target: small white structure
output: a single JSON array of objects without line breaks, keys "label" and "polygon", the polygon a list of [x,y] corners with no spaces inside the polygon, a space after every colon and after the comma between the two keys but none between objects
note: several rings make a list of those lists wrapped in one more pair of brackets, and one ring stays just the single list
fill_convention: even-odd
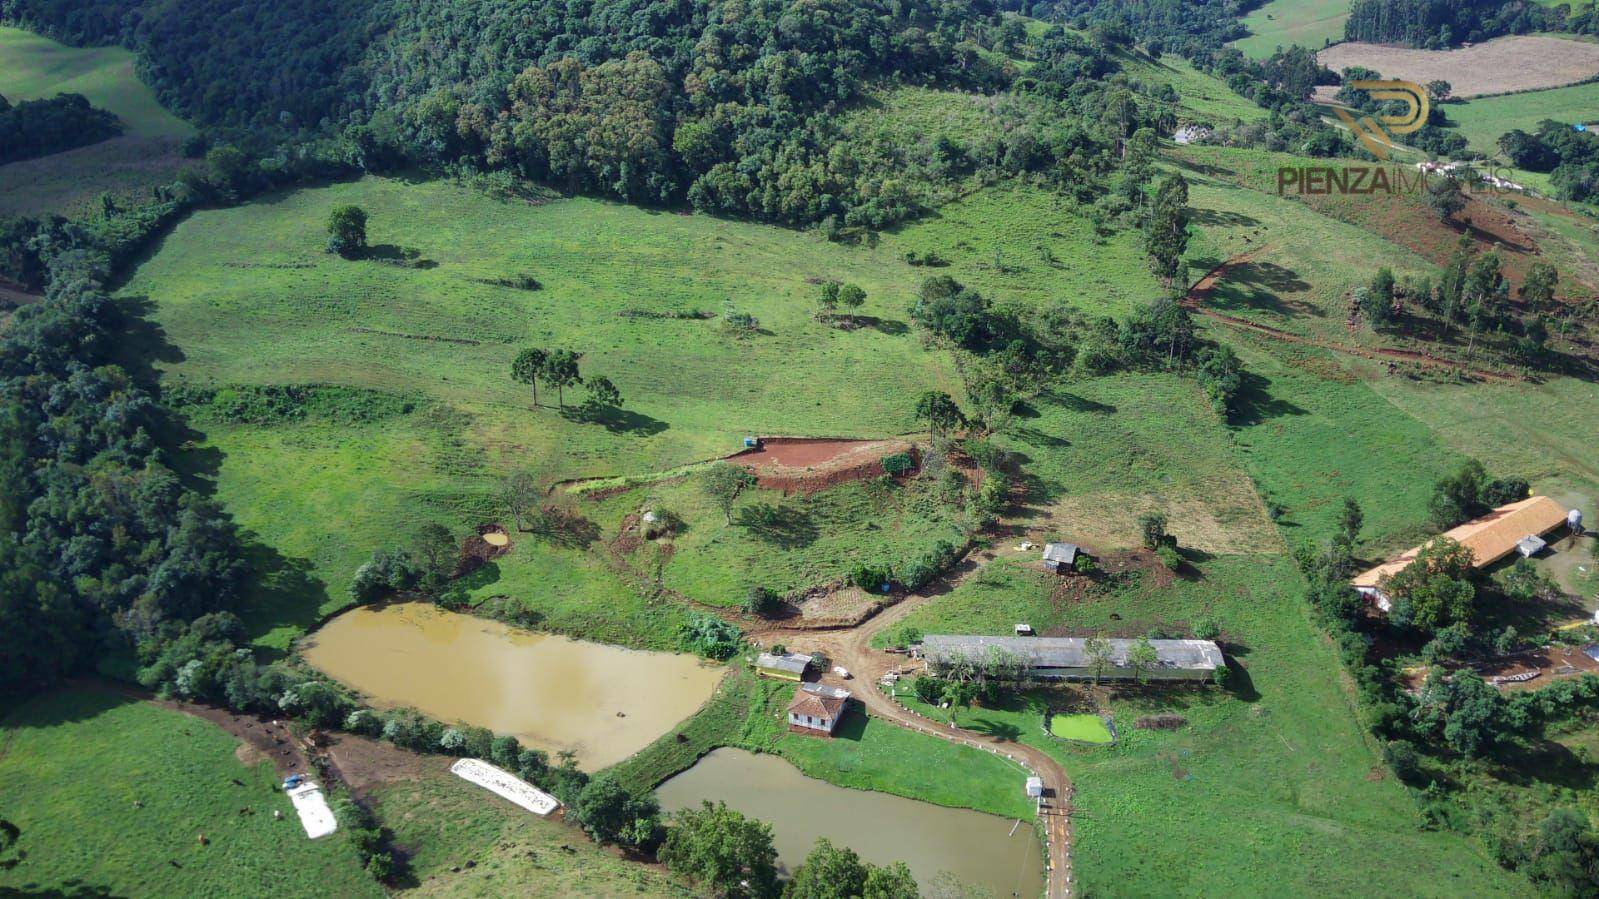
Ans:
[{"label": "small white structure", "polygon": [[1527,535],[1517,542],[1516,550],[1521,557],[1529,558],[1544,550],[1547,546],[1547,541],[1536,535]]},{"label": "small white structure", "polygon": [[1034,636],[1034,631],[1030,624],[1024,623],[1018,623],[1014,625],[1014,634],[1019,637],[1026,636]]},{"label": "small white structure", "polygon": [[835,675],[846,680],[852,679],[852,675],[847,669],[842,666],[834,666],[832,670]]},{"label": "small white structure", "polygon": [[463,758],[452,764],[451,772],[537,815],[546,816],[559,807],[560,803],[553,797],[498,767],[479,759]]},{"label": "small white structure", "polygon": [[1041,777],[1031,776],[1026,779],[1025,785],[1026,795],[1031,798],[1038,798],[1043,796],[1043,782]]},{"label": "small white structure", "polygon": [[293,804],[308,837],[313,840],[334,833],[337,828],[336,819],[321,788],[312,782],[302,780],[285,791]]}]

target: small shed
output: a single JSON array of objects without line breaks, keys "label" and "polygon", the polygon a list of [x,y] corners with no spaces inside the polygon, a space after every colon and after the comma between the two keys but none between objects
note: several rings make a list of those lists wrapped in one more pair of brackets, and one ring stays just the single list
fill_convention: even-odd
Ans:
[{"label": "small shed", "polygon": [[838,725],[851,694],[845,689],[814,683],[802,683],[797,687],[793,697],[787,708],[787,716],[790,730],[797,732],[832,735]]},{"label": "small shed", "polygon": [[1031,798],[1040,798],[1043,794],[1043,782],[1040,776],[1031,776],[1026,779],[1025,786],[1026,795]]},{"label": "small shed", "polygon": [[1076,544],[1063,542],[1052,542],[1045,545],[1042,557],[1045,567],[1060,573],[1071,571],[1081,550]]},{"label": "small shed", "polygon": [[1034,630],[1029,623],[1018,623],[1014,625],[1014,634],[1019,637],[1026,636],[1034,636]]},{"label": "small shed", "polygon": [[1527,535],[1517,542],[1516,547],[1518,554],[1524,558],[1530,558],[1543,551],[1547,546],[1546,541],[1537,535]]},{"label": "small shed", "polygon": [[761,653],[756,658],[755,667],[761,676],[798,682],[803,680],[805,673],[813,662],[813,656],[796,653],[775,654],[771,653]]}]

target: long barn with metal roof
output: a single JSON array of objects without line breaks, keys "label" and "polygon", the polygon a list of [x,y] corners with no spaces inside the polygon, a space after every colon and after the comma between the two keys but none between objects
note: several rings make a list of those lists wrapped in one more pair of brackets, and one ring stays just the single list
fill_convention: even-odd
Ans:
[{"label": "long barn with metal roof", "polygon": [[[945,635],[928,635],[923,638],[920,652],[934,674],[962,662],[979,665],[992,662],[997,653],[1023,663],[1032,677],[1059,679],[1093,679],[1095,664],[1087,649],[1088,638],[1069,637],[1064,638]],[[1206,680],[1212,678],[1216,669],[1225,665],[1221,649],[1214,641],[1156,639],[1148,641],[1155,648],[1157,662],[1144,673],[1149,680]],[[1104,679],[1132,679],[1136,673],[1128,656],[1137,639],[1104,638],[1109,650],[1107,663],[1100,677]]]}]

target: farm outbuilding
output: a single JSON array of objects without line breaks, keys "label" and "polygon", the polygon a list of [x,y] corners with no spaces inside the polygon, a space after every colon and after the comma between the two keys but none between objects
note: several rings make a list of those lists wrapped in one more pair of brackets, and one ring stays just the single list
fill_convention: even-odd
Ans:
[{"label": "farm outbuilding", "polygon": [[[997,652],[1019,660],[1033,677],[1048,679],[1094,679],[1094,662],[1087,649],[1088,638],[1073,638],[928,635],[923,638],[920,652],[935,675],[958,663],[987,664]],[[1223,654],[1215,642],[1201,640],[1149,640],[1156,652],[1156,664],[1144,673],[1151,680],[1180,681],[1202,681],[1212,678],[1216,669],[1225,665]],[[1132,679],[1135,674],[1128,655],[1138,640],[1106,637],[1110,661],[1100,676],[1112,680]]]},{"label": "farm outbuilding", "polygon": [[787,718],[791,730],[810,733],[820,733],[830,735],[836,730],[851,694],[846,690],[817,683],[801,683],[796,689],[793,697],[787,708]]},{"label": "farm outbuilding", "polygon": [[[1442,536],[1454,540],[1473,553],[1473,566],[1479,570],[1490,566],[1515,552],[1530,556],[1545,547],[1544,536],[1570,522],[1569,511],[1548,497],[1536,496],[1497,508],[1488,514],[1446,531]],[[1386,613],[1391,609],[1391,603],[1383,588],[1386,580],[1409,566],[1427,544],[1412,548],[1373,568],[1359,574],[1351,582],[1356,591]]]},{"label": "farm outbuilding", "polygon": [[1042,556],[1042,560],[1046,568],[1061,573],[1072,571],[1078,555],[1082,552],[1081,548],[1074,544],[1065,542],[1053,542],[1046,544]]},{"label": "farm outbuilding", "polygon": [[761,676],[793,681],[802,681],[807,670],[813,662],[813,656],[796,653],[775,654],[771,653],[761,653],[756,657],[755,666]]}]

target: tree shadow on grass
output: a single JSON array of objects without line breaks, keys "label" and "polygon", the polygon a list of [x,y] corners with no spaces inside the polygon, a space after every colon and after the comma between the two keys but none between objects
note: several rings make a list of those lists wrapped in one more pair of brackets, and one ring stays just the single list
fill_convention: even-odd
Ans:
[{"label": "tree shadow on grass", "polygon": [[1022,734],[1022,729],[1014,723],[1001,721],[980,717],[968,717],[963,720],[958,714],[957,718],[962,728],[1005,742],[1018,742]]},{"label": "tree shadow on grass", "polygon": [[1249,227],[1259,225],[1260,221],[1252,217],[1237,212],[1211,209],[1191,208],[1190,213],[1191,220],[1197,224],[1221,227]]},{"label": "tree shadow on grass", "polygon": [[599,424],[611,432],[636,436],[655,436],[669,429],[670,425],[666,422],[640,412],[614,407],[595,408],[580,406],[562,408],[560,415],[567,420],[578,423]]},{"label": "tree shadow on grass", "polygon": [[818,538],[820,530],[808,512],[794,507],[764,502],[757,502],[738,510],[734,523],[764,542],[786,549],[802,548],[809,545]]},{"label": "tree shadow on grass", "polygon": [[1570,748],[1551,740],[1537,740],[1530,744],[1512,743],[1502,745],[1495,750],[1493,757],[1501,766],[1497,774],[1503,781],[1522,786],[1540,783],[1572,790],[1590,791],[1599,780],[1599,766],[1582,761]]},{"label": "tree shadow on grass", "polygon": [[1068,391],[1050,389],[1040,394],[1040,398],[1046,400],[1067,410],[1077,412],[1089,412],[1105,414],[1113,414],[1119,410],[1116,406],[1099,402]]},{"label": "tree shadow on grass", "polygon": [[[258,535],[246,531],[241,537],[244,557],[253,575],[247,587],[239,610],[249,636],[255,639],[277,628],[288,627],[303,633],[311,630],[326,617],[321,610],[331,603],[328,585],[315,574],[309,559],[288,557],[261,541]],[[277,649],[262,649],[261,653],[270,660],[284,657],[288,653]]]},{"label": "tree shadow on grass", "polygon": [[438,262],[422,258],[419,249],[391,244],[378,244],[369,247],[357,258],[421,270],[437,268]]},{"label": "tree shadow on grass", "polygon": [[1306,410],[1291,402],[1273,396],[1270,391],[1271,381],[1261,376],[1246,370],[1242,372],[1240,388],[1235,396],[1234,413],[1232,417],[1233,424],[1246,427],[1260,424],[1279,417],[1306,414]]},{"label": "tree shadow on grass", "polygon": [[855,316],[854,320],[857,325],[871,328],[883,334],[891,336],[900,336],[909,332],[909,328],[904,321],[884,319],[873,316]]}]

